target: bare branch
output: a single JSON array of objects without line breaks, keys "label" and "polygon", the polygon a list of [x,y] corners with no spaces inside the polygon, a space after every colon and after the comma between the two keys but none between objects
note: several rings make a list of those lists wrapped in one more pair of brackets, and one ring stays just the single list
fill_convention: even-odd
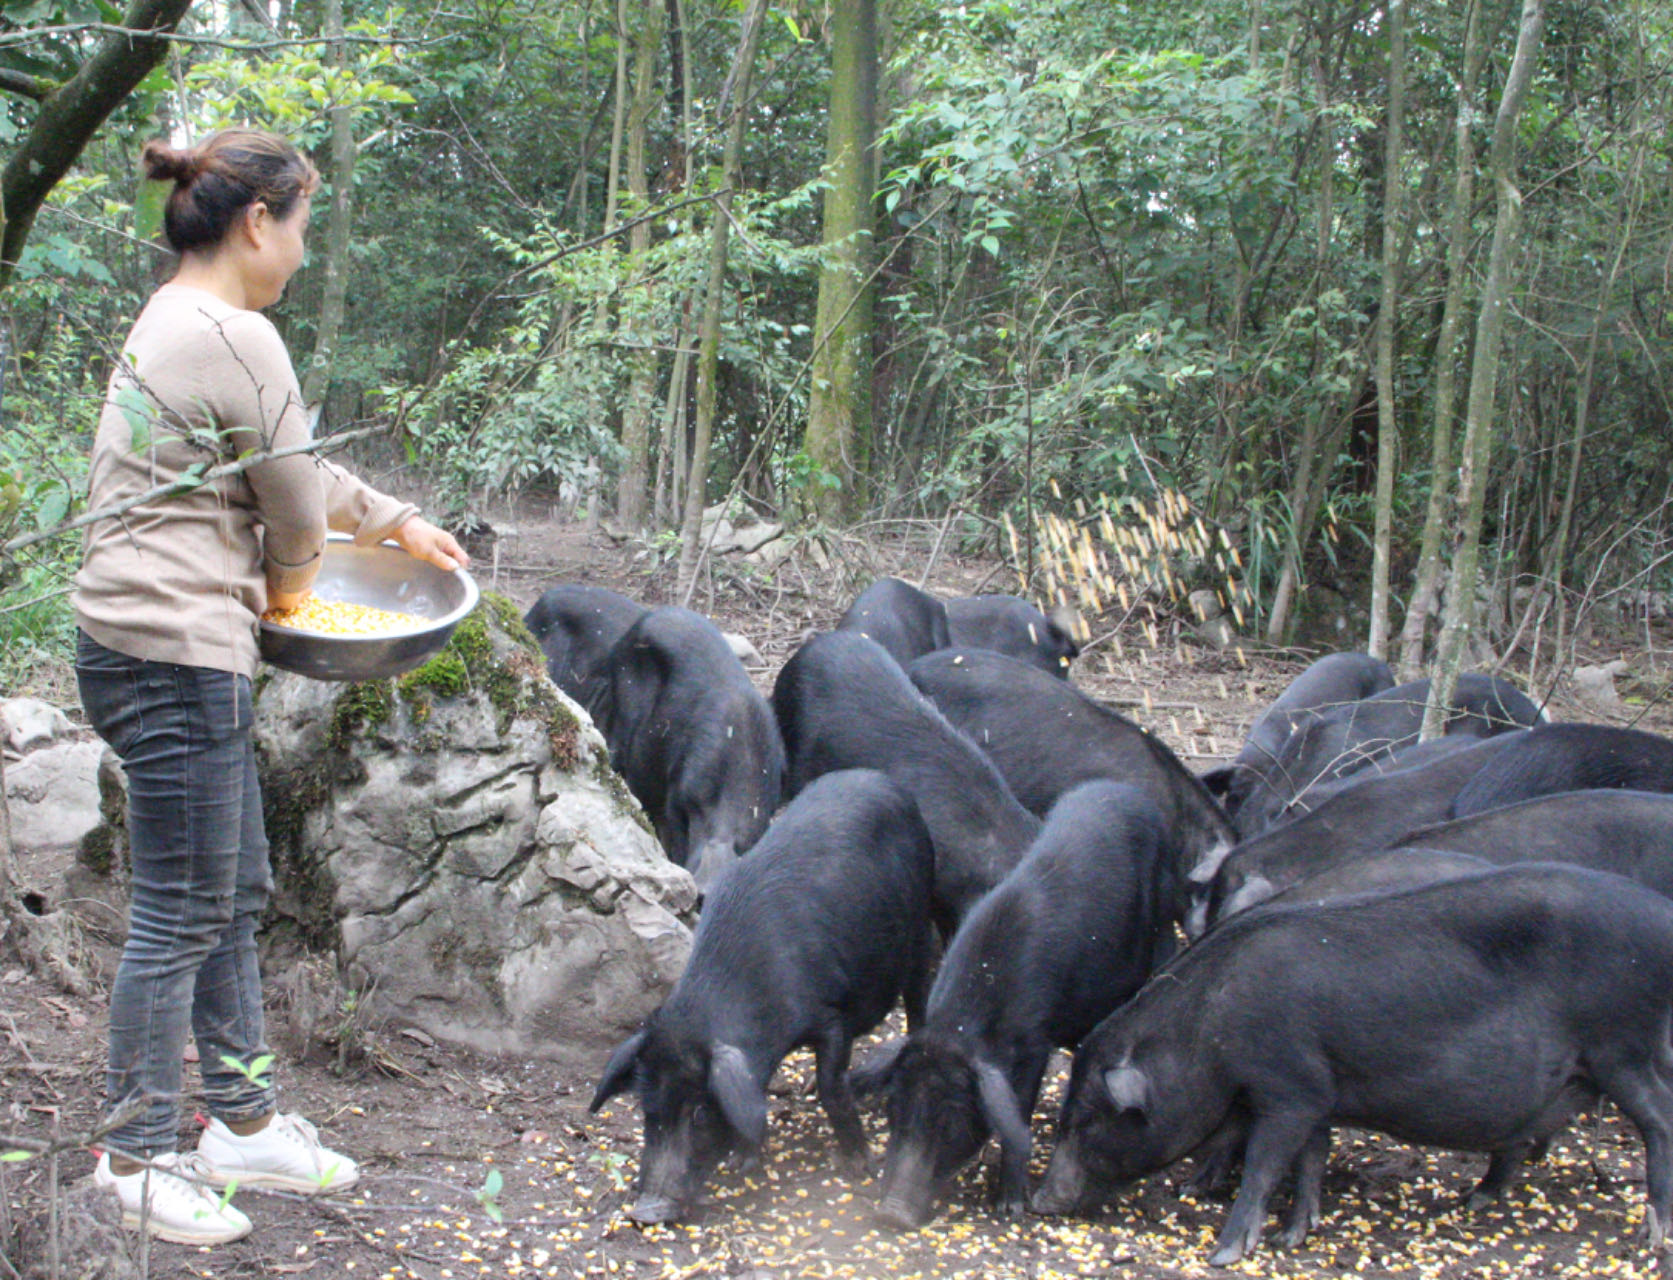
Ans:
[{"label": "bare branch", "polygon": [[208,470],[195,480],[178,480],[158,486],[131,498],[99,508],[46,530],[16,537],[0,545],[0,557],[8,557],[20,550],[56,537],[100,520],[117,517],[141,505],[191,491],[219,479],[240,474],[268,460],[309,453],[323,454],[355,440],[388,430],[386,423],[336,434],[325,439],[274,450],[256,450],[234,461]]},{"label": "bare branch", "polygon": [[[149,37],[155,33],[151,30],[116,24],[89,23],[35,28],[0,35],[0,49],[30,44],[48,36],[69,36],[95,34],[120,37]],[[261,53],[285,48],[319,46],[328,43],[325,37],[301,37],[255,41],[171,32],[168,37],[175,42],[241,53]],[[374,47],[422,48],[442,43],[451,37],[418,38],[347,35],[343,39],[346,44]]]},{"label": "bare branch", "polygon": [[37,101],[45,101],[59,86],[58,82],[47,78],[9,69],[0,69],[0,91]]}]

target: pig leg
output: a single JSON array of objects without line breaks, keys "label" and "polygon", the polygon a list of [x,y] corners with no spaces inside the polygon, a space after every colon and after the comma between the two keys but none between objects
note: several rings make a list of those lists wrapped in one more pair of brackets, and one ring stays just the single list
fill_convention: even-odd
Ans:
[{"label": "pig leg", "polygon": [[1229,1199],[1233,1192],[1234,1175],[1241,1162],[1248,1131],[1246,1120],[1239,1114],[1230,1117],[1192,1153],[1195,1164],[1194,1172],[1181,1184],[1181,1190],[1194,1197],[1210,1196]]},{"label": "pig leg", "polygon": [[[996,1195],[996,1209],[1002,1214],[1014,1217],[1019,1216],[1026,1210],[1028,1193],[1027,1180],[1029,1149],[1014,1141],[1005,1142],[1002,1136]],[[1009,1076],[1021,1122],[1026,1126],[1038,1095],[1050,1052],[1049,1047],[1043,1052],[1029,1052],[1019,1060]]]},{"label": "pig leg", "polygon": [[865,1176],[868,1163],[868,1148],[848,1073],[852,1044],[841,1025],[830,1025],[822,1031],[815,1043],[816,1069],[816,1085],[819,1098],[835,1133],[842,1167],[852,1176]]},{"label": "pig leg", "polygon": [[926,918],[912,943],[912,955],[903,987],[902,998],[909,1033],[921,1026],[925,1017],[927,998],[935,973],[937,958],[937,938],[933,927]]},{"label": "pig leg", "polygon": [[1489,1165],[1483,1177],[1467,1198],[1466,1205],[1471,1210],[1482,1209],[1498,1199],[1506,1187],[1522,1168],[1530,1145],[1519,1143],[1491,1152]]},{"label": "pig leg", "polygon": [[1274,1240],[1284,1248],[1294,1248],[1300,1245],[1310,1230],[1319,1221],[1322,1180],[1327,1162],[1332,1132],[1328,1125],[1319,1125],[1310,1136],[1295,1162],[1292,1204],[1281,1230]]},{"label": "pig leg", "polygon": [[1265,1220],[1268,1202],[1281,1179],[1311,1138],[1319,1124],[1317,1114],[1291,1111],[1255,1115],[1245,1153],[1244,1172],[1239,1191],[1208,1263],[1212,1266],[1229,1266],[1256,1248]]},{"label": "pig leg", "polygon": [[1646,1147],[1645,1162],[1647,1202],[1646,1230],[1650,1249],[1657,1252],[1673,1249],[1668,1233],[1673,1226],[1673,1089],[1665,1078],[1669,1071],[1664,1063],[1650,1062],[1607,1074],[1594,1067],[1605,1094],[1615,1102],[1639,1130]]}]

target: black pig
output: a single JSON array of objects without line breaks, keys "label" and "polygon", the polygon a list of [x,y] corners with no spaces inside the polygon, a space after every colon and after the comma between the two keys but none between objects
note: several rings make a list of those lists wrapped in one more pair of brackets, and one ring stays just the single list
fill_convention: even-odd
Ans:
[{"label": "black pig", "polygon": [[951,648],[980,648],[1004,654],[1066,680],[1072,662],[1081,649],[1075,635],[1079,624],[1072,610],[1058,605],[1048,615],[1016,596],[995,594],[950,599],[945,604]]},{"label": "black pig", "polygon": [[1060,800],[1023,860],[974,908],[951,941],[931,992],[923,1029],[887,1047],[854,1074],[858,1090],[885,1090],[890,1127],[879,1214],[893,1225],[910,1228],[926,1222],[949,1181],[996,1132],[1002,1145],[998,1203],[1003,1212],[1020,1213],[1025,1207],[1030,1115],[1052,1047],[1070,1047],[1137,989],[1173,943],[1169,911],[1174,863],[1161,815],[1144,791],[1102,780],[1077,786]]},{"label": "black pig", "polygon": [[945,647],[950,643],[947,610],[939,600],[899,579],[890,577],[876,580],[858,596],[839,620],[836,629],[856,631],[879,643],[902,668],[922,654]]},{"label": "black pig", "polygon": [[[1235,842],[1235,830],[1206,788],[1157,737],[1062,681],[1045,678],[1037,669],[1001,654],[973,649],[951,649],[921,657],[907,671],[915,684],[956,728],[987,754],[1020,802],[1034,814],[1044,816],[1065,792],[1096,778],[1128,782],[1143,790],[1160,810],[1168,845],[1183,860],[1182,875],[1201,862],[1217,862]],[[1184,899],[1169,909],[1183,916]]]},{"label": "black pig", "polygon": [[760,838],[781,799],[785,757],[773,714],[714,624],[696,613],[674,606],[647,611],[613,646],[589,686],[586,700],[611,751],[612,762],[652,819],[669,858],[692,871],[700,887],[706,887],[720,871]]},{"label": "black pig", "polygon": [[[1270,761],[1249,766],[1258,777],[1236,811],[1234,821],[1245,838],[1268,829],[1290,803],[1316,785],[1345,777],[1419,739],[1430,682],[1422,680],[1384,690],[1357,702],[1321,710],[1297,726]],[[1445,723],[1445,732],[1485,738],[1539,723],[1542,710],[1506,680],[1476,674],[1460,675]]]},{"label": "black pig", "polygon": [[948,933],[967,910],[1018,862],[1039,829],[1039,820],[1020,805],[988,758],[921,696],[895,661],[875,642],[851,629],[815,636],[781,668],[771,697],[786,749],[792,792],[830,769],[880,768],[914,797],[936,847],[937,920]]},{"label": "black pig", "polygon": [[1523,1156],[1601,1096],[1616,1102],[1645,1140],[1650,1247],[1662,1249],[1673,1213],[1673,1058],[1667,1034],[1673,1011],[1673,904],[1618,876],[1549,864],[1528,864],[1390,894],[1250,913],[1192,946],[1093,1032],[1076,1053],[1053,1156],[1033,1206],[1041,1212],[1071,1212],[1106,1198],[1123,1182],[1159,1170],[1230,1127],[1247,1127],[1242,1182],[1209,1263],[1228,1266],[1256,1247],[1277,1182],[1293,1167],[1297,1190],[1280,1241],[1297,1245],[1317,1221],[1320,1185],[1333,1124],[1376,1129],[1410,1142],[1493,1153],[1488,1182],[1502,1182]]},{"label": "black pig", "polygon": [[632,1218],[645,1223],[673,1221],[689,1209],[717,1164],[733,1150],[754,1154],[765,1142],[768,1082],[782,1060],[796,1046],[814,1047],[819,1095],[847,1163],[863,1166],[867,1146],[847,1075],[853,1039],[877,1026],[904,995],[910,1026],[921,1018],[933,943],[927,920],[934,851],[910,797],[875,771],[853,770],[826,775],[793,800],[750,854],[720,877],[708,893],[686,967],[669,997],[641,1030],[614,1050],[590,1104],[595,1112],[611,1097],[632,1087],[643,1110],[645,1139]]},{"label": "black pig", "polygon": [[1463,817],[1535,796],[1570,790],[1620,788],[1649,792],[1673,792],[1673,740],[1645,731],[1598,724],[1543,724],[1482,770],[1458,795],[1452,815]]},{"label": "black pig", "polygon": [[523,620],[545,653],[550,677],[567,695],[586,705],[587,688],[614,644],[648,609],[608,588],[579,584],[561,584],[546,591],[528,611]]},{"label": "black pig", "polygon": [[1385,848],[1420,827],[1446,819],[1460,789],[1516,737],[1499,734],[1416,767],[1372,778],[1338,794],[1307,815],[1235,846],[1218,866],[1200,862],[1190,875],[1197,892],[1186,922],[1186,932],[1194,938],[1215,923],[1353,856]]}]

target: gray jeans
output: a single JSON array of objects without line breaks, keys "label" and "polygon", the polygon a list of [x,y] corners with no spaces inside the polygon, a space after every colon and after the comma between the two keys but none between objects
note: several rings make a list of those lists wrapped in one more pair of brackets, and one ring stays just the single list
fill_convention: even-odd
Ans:
[{"label": "gray jeans", "polygon": [[183,1062],[188,1030],[197,1041],[206,1109],[226,1122],[254,1118],[276,1109],[271,1072],[248,1073],[266,1049],[255,931],[273,884],[251,733],[251,680],[218,670],[142,660],[109,650],[82,633],[78,636],[77,673],[81,699],[92,726],[121,758],[128,778],[128,834],[133,868],[128,935],[111,994],[107,1098],[112,1109],[137,1102],[137,1112],[108,1135],[111,1149],[146,1157],[176,1150]]}]

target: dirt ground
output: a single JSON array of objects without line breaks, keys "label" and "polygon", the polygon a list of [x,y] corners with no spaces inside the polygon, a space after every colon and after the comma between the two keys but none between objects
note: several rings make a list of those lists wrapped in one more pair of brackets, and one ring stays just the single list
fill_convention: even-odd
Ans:
[{"label": "dirt ground", "polygon": [[[768,1155],[754,1171],[724,1170],[712,1183],[713,1199],[689,1223],[644,1229],[625,1218],[638,1157],[639,1117],[629,1098],[587,1115],[596,1070],[565,1073],[550,1062],[479,1058],[360,1012],[331,1043],[298,1040],[269,1000],[283,1105],[314,1118],[329,1142],[359,1159],[366,1174],[354,1192],[330,1200],[238,1193],[257,1228],[246,1240],[211,1250],[156,1243],[126,1271],[61,1273],[173,1277],[646,1277],[992,1277],[1010,1280],[1127,1275],[1142,1280],[1210,1274],[1205,1261],[1227,1205],[1182,1195],[1183,1168],[1139,1185],[1093,1219],[999,1219],[987,1207],[988,1169],[969,1170],[930,1227],[905,1235],[877,1226],[868,1213],[876,1188],[838,1173],[828,1127],[811,1094],[811,1054],[793,1055],[773,1086]],[[1642,1143],[1612,1112],[1571,1129],[1501,1205],[1475,1213],[1459,1206],[1486,1162],[1354,1133],[1339,1134],[1325,1184],[1324,1221],[1298,1251],[1261,1250],[1233,1270],[1252,1275],[1445,1278],[1657,1274],[1639,1239],[1643,1222]],[[1077,684],[1154,730],[1198,771],[1235,750],[1252,718],[1301,667],[1304,655],[1220,654],[1103,617],[1073,674]],[[765,660],[754,673],[762,687],[809,631],[828,627],[859,588],[881,573],[895,573],[943,595],[1018,589],[1014,573],[995,561],[937,547],[933,525],[880,526],[832,549],[826,565],[804,555],[769,579],[747,580],[728,568],[706,577],[691,605],[752,640]],[[103,990],[79,999],[17,966],[0,975],[0,1134],[84,1133],[95,1123],[103,1090]],[[597,582],[651,604],[672,602],[673,567],[651,551],[555,519],[534,502],[495,518],[499,537],[474,541],[478,581],[526,605],[558,581]],[[22,1221],[42,1221],[54,1176],[43,1160],[0,1165],[0,1277],[53,1274],[38,1241],[24,1257],[14,1234]],[[1064,1075],[1059,1063],[1034,1114],[1038,1172],[1051,1145],[1051,1120]],[[66,1194],[87,1183],[94,1157],[80,1150],[62,1157],[56,1174]],[[870,1117],[874,1149],[881,1153],[880,1117]],[[94,942],[107,974],[115,952]],[[1559,704],[1557,718],[1583,717]]]}]

